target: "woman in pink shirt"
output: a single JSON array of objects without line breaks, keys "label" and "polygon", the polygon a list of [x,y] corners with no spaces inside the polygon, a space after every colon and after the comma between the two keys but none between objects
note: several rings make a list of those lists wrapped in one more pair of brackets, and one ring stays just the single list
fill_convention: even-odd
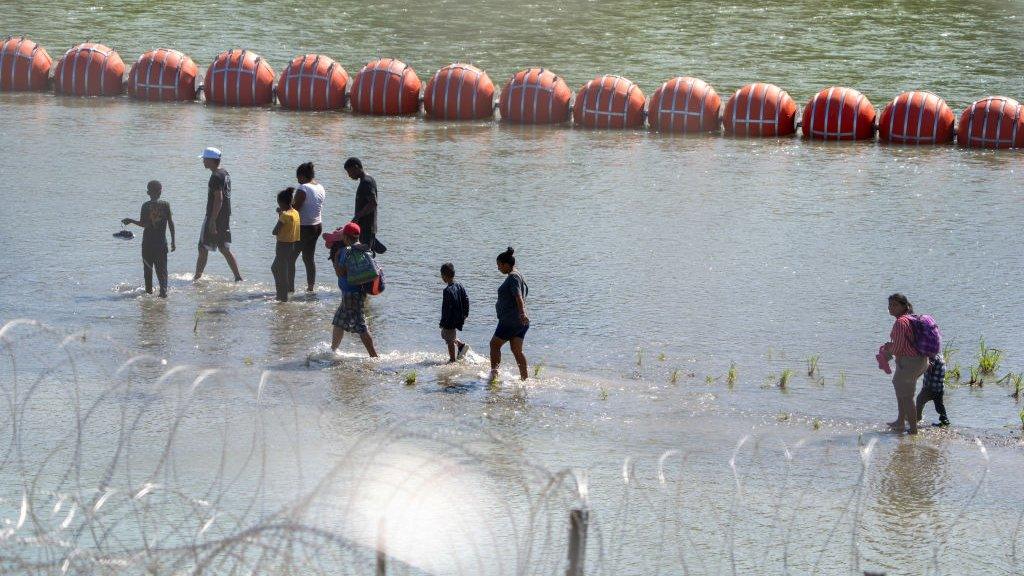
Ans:
[{"label": "woman in pink shirt", "polygon": [[928,366],[928,358],[920,355],[914,346],[914,338],[910,316],[913,312],[913,306],[904,295],[897,293],[888,297],[888,308],[890,315],[896,318],[890,336],[890,341],[883,346],[888,357],[895,357],[895,369],[892,380],[897,400],[898,414],[896,421],[889,424],[895,432],[903,433],[904,424],[908,425],[910,434],[917,434],[916,407],[914,397],[917,379],[923,375]]}]

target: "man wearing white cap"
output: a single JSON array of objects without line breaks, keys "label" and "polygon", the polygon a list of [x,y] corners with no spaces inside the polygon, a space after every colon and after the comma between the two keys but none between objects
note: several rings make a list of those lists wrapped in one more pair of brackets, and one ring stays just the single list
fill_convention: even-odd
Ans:
[{"label": "man wearing white cap", "polygon": [[204,167],[211,171],[208,187],[208,198],[205,217],[198,247],[198,254],[193,281],[200,279],[206,266],[209,251],[220,250],[234,275],[235,282],[242,280],[236,260],[230,249],[231,237],[230,227],[231,205],[231,184],[229,172],[220,167],[222,151],[213,147],[206,147],[201,156]]}]

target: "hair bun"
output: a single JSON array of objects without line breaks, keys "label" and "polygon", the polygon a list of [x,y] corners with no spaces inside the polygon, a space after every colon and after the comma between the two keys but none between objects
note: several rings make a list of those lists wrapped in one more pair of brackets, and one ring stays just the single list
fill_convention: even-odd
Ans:
[{"label": "hair bun", "polygon": [[514,254],[514,248],[510,246],[508,246],[506,252],[507,254],[512,255]]}]

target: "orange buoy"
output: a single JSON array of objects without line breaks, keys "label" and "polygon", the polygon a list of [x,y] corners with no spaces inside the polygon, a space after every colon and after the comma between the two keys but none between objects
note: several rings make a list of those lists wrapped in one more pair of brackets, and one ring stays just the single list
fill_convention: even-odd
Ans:
[{"label": "orange buoy", "polygon": [[896,143],[923,144],[942,144],[952,142],[954,135],[955,116],[952,110],[942,98],[930,92],[922,91],[903,92],[886,106],[879,117],[879,136],[882,141]]},{"label": "orange buoy", "polygon": [[125,65],[116,51],[104,45],[95,43],[83,43],[69,49],[58,62],[54,70],[54,93],[81,96],[116,96],[122,94]]},{"label": "orange buoy", "polygon": [[361,114],[384,115],[407,115],[416,114],[419,110],[419,101],[421,82],[413,69],[405,63],[393,58],[382,58],[370,62],[363,67],[355,77],[352,84],[351,101],[353,111]]},{"label": "orange buoy", "polygon": [[753,83],[740,88],[728,101],[724,112],[723,121],[726,134],[738,136],[755,136],[764,137],[787,136],[795,133],[796,104],[790,95],[776,85],[764,83]]},{"label": "orange buoy", "polygon": [[185,101],[194,100],[196,96],[196,79],[198,72],[197,67],[190,57],[177,50],[161,48],[146,52],[134,63],[129,72],[127,86],[129,96],[136,99],[156,101]]},{"label": "orange buoy", "polygon": [[553,124],[567,121],[569,114],[569,106],[572,94],[566,82],[549,70],[542,68],[531,68],[515,73],[503,87],[499,101],[501,120],[520,124]]},{"label": "orange buoy", "polygon": [[804,109],[802,119],[802,131],[804,136],[812,139],[835,140],[859,140],[873,138],[875,129],[874,123],[876,115],[874,107],[864,95],[855,89],[840,87],[831,87],[822,90],[809,101]]},{"label": "orange buoy", "polygon": [[236,106],[258,106],[271,104],[273,100],[273,88],[275,73],[266,61],[256,53],[241,49],[234,49],[220,53],[205,73],[204,91],[207,103]]},{"label": "orange buoy", "polygon": [[346,101],[346,90],[350,79],[346,70],[338,63],[329,57],[315,54],[308,54],[294,58],[284,70],[278,81],[277,92],[278,100],[283,107],[294,110],[338,110],[344,108]]},{"label": "orange buoy", "polygon": [[1024,117],[1021,104],[1010,98],[995,96],[976,101],[962,113],[957,131],[957,140],[960,145],[975,148],[1015,148],[1024,147]]},{"label": "orange buoy", "polygon": [[45,49],[35,42],[22,36],[16,37],[9,37],[5,39],[0,47],[0,91],[38,91],[47,89],[48,77],[52,63],[52,59]]},{"label": "orange buoy", "polygon": [[690,77],[676,77],[665,82],[652,94],[648,106],[648,121],[652,129],[665,132],[688,133],[718,131],[720,123],[721,98],[711,86],[701,79]]},{"label": "orange buoy", "polygon": [[427,84],[424,94],[424,109],[429,118],[453,120],[472,120],[488,118],[493,115],[494,84],[487,73],[470,64],[454,63],[439,69]]},{"label": "orange buoy", "polygon": [[621,76],[603,75],[590,80],[578,91],[573,112],[574,122],[578,125],[590,128],[606,128],[617,129],[642,127],[644,123],[644,107],[646,99],[642,91],[635,83]]}]

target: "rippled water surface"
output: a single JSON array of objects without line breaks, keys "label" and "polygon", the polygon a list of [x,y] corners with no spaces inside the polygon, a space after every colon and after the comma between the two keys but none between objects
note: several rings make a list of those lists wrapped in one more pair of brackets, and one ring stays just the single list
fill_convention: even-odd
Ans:
[{"label": "rippled water surface", "polygon": [[[891,387],[872,357],[891,327],[884,296],[899,290],[937,318],[966,377],[981,338],[1006,354],[996,377],[1024,370],[1020,239],[1023,157],[1020,153],[712,137],[674,138],[638,131],[612,132],[286,112],[1,93],[0,319],[34,318],[48,327],[43,336],[24,326],[9,330],[4,390],[18,409],[0,429],[27,464],[0,473],[4,511],[16,524],[21,494],[45,455],[86,477],[75,486],[99,488],[117,442],[101,442],[125,413],[146,415],[132,445],[137,458],[156,466],[168,437],[176,438],[171,483],[190,495],[220,493],[242,528],[305,490],[319,495],[310,513],[320,522],[372,548],[366,527],[337,524],[374,515],[374,468],[416,470],[425,492],[456,494],[462,483],[474,485],[452,541],[510,574],[559,571],[569,498],[541,499],[544,482],[524,469],[585,471],[596,529],[588,546],[594,573],[853,573],[857,567],[900,573],[1021,573],[1019,409],[1005,384],[947,387],[946,402],[955,428],[908,441],[878,433],[896,409]],[[879,108],[904,89],[934,90],[957,111],[988,94],[1024,98],[1024,10],[1014,2],[753,3],[573,2],[551,4],[430,2],[322,3],[6,3],[3,29],[37,39],[56,57],[79,40],[102,41],[130,61],[154,46],[181,48],[203,68],[222,50],[241,46],[260,52],[279,73],[295,54],[325,52],[354,73],[373,56],[395,56],[412,65],[423,79],[452,61],[472,61],[499,83],[524,66],[549,66],[575,89],[597,74],[623,74],[649,94],[665,79],[682,74],[703,77],[725,97],[748,81],[776,82],[802,103],[830,84],[857,87]],[[359,360],[360,345],[347,336],[341,364],[320,362],[338,293],[323,259],[316,294],[276,305],[270,271],[275,191],[292,183],[295,165],[311,159],[328,191],[324,220],[335,227],[351,216],[354,188],[340,164],[354,154],[378,181],[388,289],[370,303],[371,326],[383,359]],[[525,348],[539,378],[488,389],[483,355],[448,368],[439,336],[440,263],[452,261],[473,302],[465,339],[482,355],[493,328],[494,255],[512,244],[530,286],[531,329]],[[167,302],[142,294],[138,243],[112,239],[121,218],[137,214],[147,179],[161,179],[179,231]],[[233,237],[245,282],[233,284],[222,258],[212,254],[206,282],[190,283],[208,176],[195,156],[208,144],[221,147],[233,181]],[[278,432],[259,444],[269,463],[259,474],[244,466],[244,449],[224,448],[228,461],[263,480],[258,491],[228,481],[218,451],[254,423],[259,383],[273,401],[263,417]],[[147,394],[103,394],[118,365],[140,352],[169,361],[140,371]],[[89,420],[101,423],[79,457],[60,449],[77,428],[71,382],[99,407]],[[487,573],[466,563],[430,565],[422,542],[405,534],[410,544],[398,555],[414,572]],[[74,370],[45,368],[65,364],[60,340],[83,329],[93,338]],[[342,498],[315,486],[335,466],[360,480]],[[107,483],[136,486],[150,467],[125,465]],[[434,450],[460,465],[436,474],[422,464]],[[786,392],[772,385],[786,369],[795,372]],[[805,377],[810,356],[820,356],[820,374]],[[361,452],[361,437],[393,450]],[[171,501],[162,509],[173,518],[189,507]],[[193,386],[205,367],[221,371]],[[254,499],[266,509],[237,512]],[[161,372],[188,365],[158,382]]]}]

